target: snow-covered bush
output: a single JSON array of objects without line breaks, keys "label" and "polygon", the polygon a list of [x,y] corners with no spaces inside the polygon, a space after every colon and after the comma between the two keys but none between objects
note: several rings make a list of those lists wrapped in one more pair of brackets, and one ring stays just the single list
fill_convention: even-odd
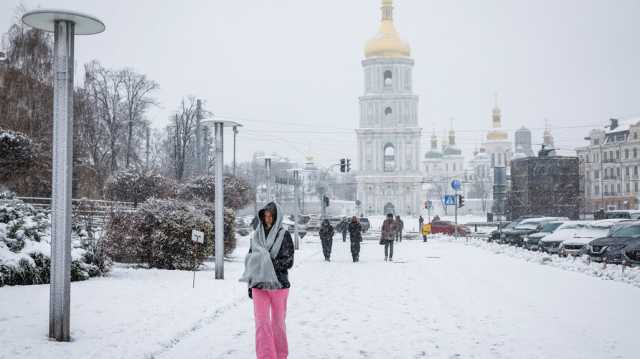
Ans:
[{"label": "snow-covered bush", "polygon": [[[7,196],[2,196],[6,199],[0,199],[0,286],[7,285],[41,284],[49,283],[50,257],[51,250],[50,217],[48,213],[42,210],[38,210],[30,205]],[[78,231],[74,229],[72,236],[72,250],[71,281],[83,280],[106,273],[109,269],[109,261],[105,259],[96,263],[94,252],[86,247],[81,240]]]},{"label": "snow-covered bush", "polygon": [[107,182],[105,191],[107,195],[111,200],[132,202],[136,205],[152,197],[159,198],[171,198],[175,197],[176,187],[175,181],[161,175],[149,172],[146,173],[135,170],[125,170],[117,173]]},{"label": "snow-covered bush", "polygon": [[[115,260],[121,262],[145,264],[154,268],[189,270],[195,268],[203,262],[205,258],[213,253],[213,208],[199,201],[188,202],[175,200],[161,200],[152,198],[143,203],[133,212],[117,212],[112,214],[105,229],[106,247],[109,256]],[[232,210],[225,210],[225,252],[228,253],[235,248],[234,223],[234,216]],[[192,229],[205,232],[205,244],[194,243],[191,238]]]},{"label": "snow-covered bush", "polygon": [[[255,197],[253,190],[247,181],[241,178],[232,176],[225,176],[224,181],[224,203],[225,207],[235,209],[241,209],[252,203]],[[185,200],[199,200],[209,202],[215,201],[215,176],[199,176],[181,185],[178,189],[178,198]]]}]

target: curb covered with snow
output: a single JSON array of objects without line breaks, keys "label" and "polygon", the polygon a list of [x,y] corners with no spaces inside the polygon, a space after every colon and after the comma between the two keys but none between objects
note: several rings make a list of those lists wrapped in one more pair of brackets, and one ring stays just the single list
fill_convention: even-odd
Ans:
[{"label": "curb covered with snow", "polygon": [[502,254],[529,262],[558,268],[569,271],[578,272],[605,280],[612,280],[626,283],[640,288],[640,268],[636,267],[624,267],[620,265],[609,264],[605,266],[604,264],[594,262],[590,263],[587,259],[580,257],[576,258],[572,257],[565,258],[555,255],[551,255],[546,253],[531,251],[523,248],[502,244],[487,242],[477,238],[464,239],[466,238],[455,239],[449,236],[433,235],[430,239],[442,240],[455,243],[463,244],[493,252],[495,254]]}]

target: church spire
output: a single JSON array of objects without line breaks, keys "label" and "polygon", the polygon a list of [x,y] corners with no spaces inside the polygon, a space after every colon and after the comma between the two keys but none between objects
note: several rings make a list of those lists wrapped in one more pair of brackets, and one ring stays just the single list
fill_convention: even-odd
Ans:
[{"label": "church spire", "polygon": [[382,0],[382,8],[381,6],[382,14],[382,21],[393,21],[393,0]]},{"label": "church spire", "polygon": [[455,132],[453,127],[453,123],[454,119],[452,117],[450,120],[451,125],[449,133],[449,145],[451,146],[455,146]]},{"label": "church spire", "polygon": [[493,128],[500,128],[501,126],[501,112],[498,106],[498,95],[496,92],[494,95],[494,102],[495,100],[494,107],[492,113],[492,122]]},{"label": "church spire", "polygon": [[437,143],[438,141],[435,129],[434,127],[433,132],[431,138],[431,149],[435,151],[436,149],[437,151]]}]

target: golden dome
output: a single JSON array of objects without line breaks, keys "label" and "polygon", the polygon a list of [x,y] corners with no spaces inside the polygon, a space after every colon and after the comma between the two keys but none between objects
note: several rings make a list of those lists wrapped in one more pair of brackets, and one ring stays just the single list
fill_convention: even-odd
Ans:
[{"label": "golden dome", "polygon": [[508,134],[505,132],[498,129],[494,129],[487,134],[487,140],[492,141],[497,141],[508,140]]},{"label": "golden dome", "polygon": [[393,21],[393,0],[382,0],[382,19],[380,27],[376,36],[367,42],[365,49],[365,58],[376,57],[409,57],[411,51],[409,45],[401,39],[395,28]]}]

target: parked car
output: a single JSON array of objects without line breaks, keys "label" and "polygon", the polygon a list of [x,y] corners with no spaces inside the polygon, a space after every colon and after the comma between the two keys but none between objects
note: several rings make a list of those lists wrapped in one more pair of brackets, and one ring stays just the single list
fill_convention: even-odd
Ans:
[{"label": "parked car", "polygon": [[523,246],[524,238],[534,233],[540,232],[545,224],[554,221],[563,220],[562,218],[552,217],[541,217],[539,218],[532,218],[526,219],[520,222],[511,229],[504,231],[503,232],[504,237],[503,241],[506,243],[517,246]]},{"label": "parked car", "polygon": [[364,233],[370,230],[370,223],[369,219],[365,217],[360,217],[359,220],[362,228],[362,232]]},{"label": "parked car", "polygon": [[624,262],[624,252],[626,246],[635,242],[640,236],[640,222],[636,221],[632,222],[624,223],[610,232],[606,237],[597,239],[590,242],[587,248],[591,260],[598,262],[603,262],[619,264]]},{"label": "parked car", "polygon": [[560,244],[559,253],[562,256],[579,256],[586,253],[587,244],[592,241],[599,238],[606,237],[614,227],[629,220],[622,219],[606,219],[604,220],[600,220],[587,223],[580,229],[574,233],[573,237],[566,240]]},{"label": "parked car", "polygon": [[606,215],[606,219],[631,219],[636,220],[640,219],[640,210],[613,210],[615,211],[610,211],[606,212],[605,217]]},{"label": "parked car", "polygon": [[567,221],[556,229],[554,232],[542,238],[539,245],[541,251],[553,254],[559,254],[560,250],[560,245],[565,241],[574,238],[575,235],[583,231],[585,226],[590,222],[588,221]]},{"label": "parked car", "polygon": [[540,249],[540,240],[546,236],[552,233],[565,222],[561,221],[551,221],[553,222],[548,222],[543,225],[541,231],[527,235],[524,240],[523,246],[530,250],[536,251]]},{"label": "parked car", "polygon": [[498,227],[496,230],[492,231],[488,239],[489,242],[495,241],[496,242],[500,242],[502,233],[505,229],[510,229],[518,223],[516,222],[500,222],[498,223]]},{"label": "parked car", "polygon": [[635,265],[640,265],[640,240],[636,240],[631,243],[625,248],[624,253],[624,257],[627,263]]},{"label": "parked car", "polygon": [[[431,226],[431,234],[438,234],[438,233],[450,235],[454,235],[456,227],[455,223],[448,221],[432,221]],[[467,236],[470,232],[468,228],[463,225],[459,224],[457,226],[459,236]]]}]

